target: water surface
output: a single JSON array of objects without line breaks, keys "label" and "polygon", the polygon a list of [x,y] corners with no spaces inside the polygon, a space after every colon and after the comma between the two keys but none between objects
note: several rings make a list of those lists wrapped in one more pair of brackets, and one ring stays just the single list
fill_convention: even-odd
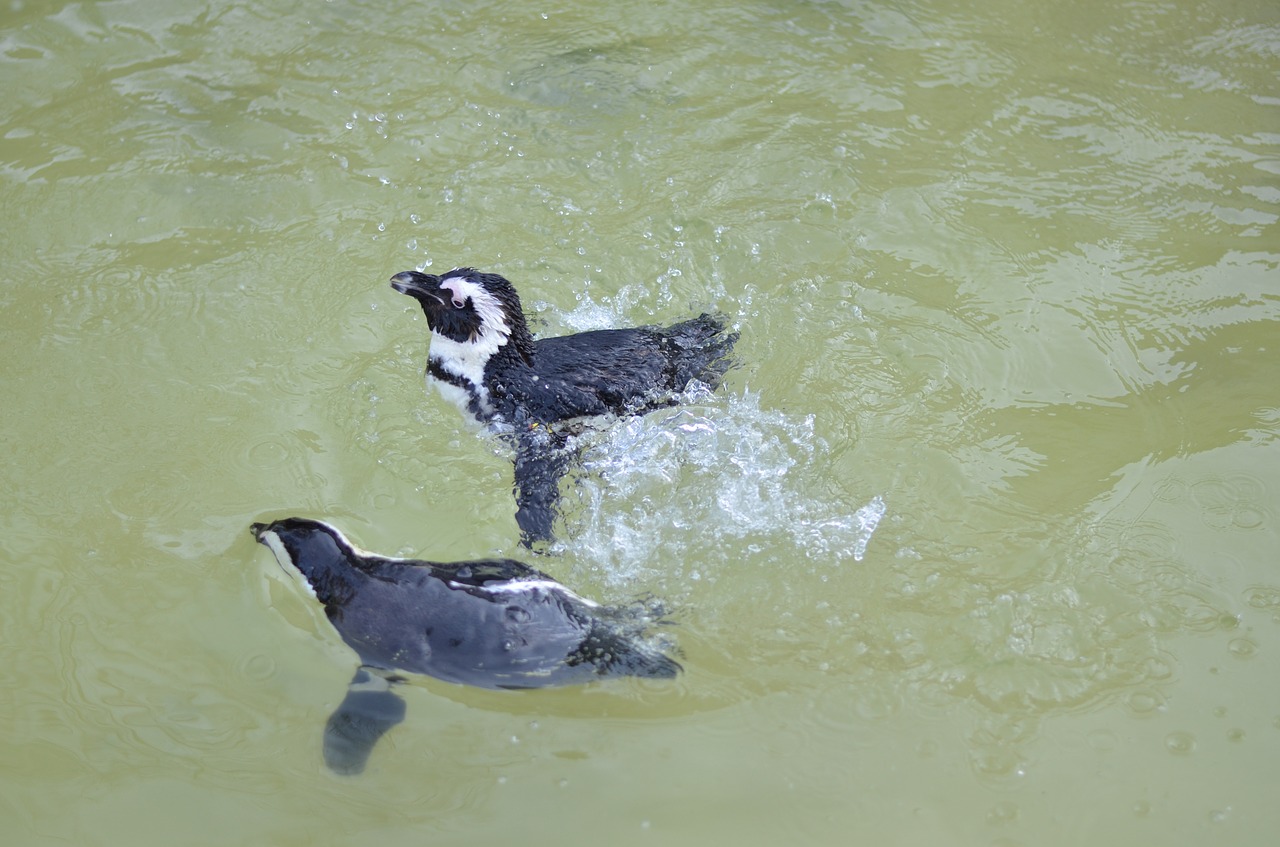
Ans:
[{"label": "water surface", "polygon": [[[8,844],[204,844],[639,843],[992,844],[1271,843],[1280,750],[1280,343],[1280,16],[1271,3],[736,3],[229,3],[11,2],[0,15],[0,151],[4,469],[0,580],[5,709],[0,710],[0,819]],[[513,279],[542,333],[666,321],[714,308],[738,325],[740,365],[719,392],[597,434],[567,494],[561,542],[535,565],[601,601],[655,594],[672,609],[686,672],[675,684],[631,681],[560,691],[493,693],[422,680],[407,691],[408,714],[354,780],[324,771],[319,736],[355,660],[301,597],[266,577],[274,562],[247,534],[250,521],[293,513],[332,520],[366,549],[443,559],[518,553],[507,457],[422,386],[425,322],[385,281],[400,269],[468,264]]]}]

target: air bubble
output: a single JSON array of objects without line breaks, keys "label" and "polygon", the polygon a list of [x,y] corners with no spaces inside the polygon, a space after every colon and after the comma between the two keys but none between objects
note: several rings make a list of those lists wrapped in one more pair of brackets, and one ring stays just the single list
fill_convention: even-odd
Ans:
[{"label": "air bubble", "polygon": [[1258,646],[1255,642],[1247,638],[1238,638],[1232,640],[1228,645],[1229,650],[1233,656],[1239,659],[1248,659],[1253,657],[1257,653]]},{"label": "air bubble", "polygon": [[1164,742],[1167,750],[1176,755],[1189,755],[1195,751],[1197,744],[1195,737],[1192,733],[1181,731],[1177,731],[1167,735]]},{"label": "air bubble", "polygon": [[1128,699],[1128,705],[1131,711],[1140,715],[1145,715],[1153,713],[1163,705],[1163,698],[1156,692],[1152,690],[1143,690],[1132,693]]}]

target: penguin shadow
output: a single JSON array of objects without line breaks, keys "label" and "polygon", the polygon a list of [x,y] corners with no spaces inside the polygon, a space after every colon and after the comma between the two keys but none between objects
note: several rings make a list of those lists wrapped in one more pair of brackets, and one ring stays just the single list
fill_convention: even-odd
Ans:
[{"label": "penguin shadow", "polygon": [[350,682],[345,697],[327,720],[323,735],[323,757],[327,767],[336,773],[344,775],[356,775],[363,772],[374,747],[385,733],[404,720],[407,711],[405,701],[392,690],[393,685],[404,680],[399,676],[378,674],[374,669],[361,666]]},{"label": "penguin shadow", "polygon": [[603,605],[580,596],[552,578],[514,559],[490,559],[445,563],[382,556],[355,548],[336,528],[315,520],[288,518],[250,526],[253,537],[271,550],[283,571],[298,579],[320,604],[329,623],[360,660],[342,701],[326,721],[323,739],[324,763],[337,774],[362,773],[378,740],[406,717],[406,703],[395,690],[413,673],[477,689],[506,690],[564,687],[616,676],[671,680],[683,667],[668,655],[670,645],[652,632],[663,612],[652,600],[626,605]]}]

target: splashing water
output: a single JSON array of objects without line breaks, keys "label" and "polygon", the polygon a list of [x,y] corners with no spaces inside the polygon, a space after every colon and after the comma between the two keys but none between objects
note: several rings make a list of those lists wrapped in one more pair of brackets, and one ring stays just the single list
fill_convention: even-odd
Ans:
[{"label": "splashing water", "polygon": [[783,544],[816,561],[862,560],[875,530],[887,509],[880,494],[850,514],[847,504],[816,499],[812,492],[817,469],[826,464],[829,448],[815,433],[813,414],[800,417],[760,407],[760,394],[717,395],[700,386],[687,391],[682,408],[621,421],[606,430],[587,434],[582,472],[565,498],[566,528],[560,548],[584,560],[602,562],[611,579],[628,581],[656,562],[681,562],[689,579],[714,578],[720,566],[745,555],[769,560],[794,553],[777,549]]}]

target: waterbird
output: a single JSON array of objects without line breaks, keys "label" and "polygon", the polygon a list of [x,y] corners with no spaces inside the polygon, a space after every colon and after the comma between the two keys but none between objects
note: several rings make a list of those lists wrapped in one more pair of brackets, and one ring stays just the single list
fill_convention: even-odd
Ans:
[{"label": "waterbird", "polygon": [[683,668],[647,635],[653,612],[649,605],[605,606],[580,596],[552,578],[514,559],[487,559],[446,563],[383,556],[358,549],[338,529],[322,521],[292,517],[250,525],[252,536],[271,550],[282,569],[296,577],[322,606],[338,635],[356,652],[360,663],[344,699],[327,721],[323,747],[326,764],[337,773],[353,774],[362,771],[378,738],[405,718],[405,703],[392,689],[405,673],[426,675],[453,683],[491,689],[523,689],[580,684],[619,675],[666,679],[675,677]]},{"label": "waterbird", "polygon": [[409,270],[391,277],[392,288],[417,300],[425,314],[430,332],[426,380],[473,419],[506,433],[514,439],[516,516],[525,546],[551,539],[560,479],[571,463],[574,451],[565,448],[569,436],[580,431],[585,418],[641,414],[678,403],[679,394],[696,382],[714,389],[732,363],[730,354],[739,334],[728,329],[724,317],[705,313],[673,325],[594,330],[569,335],[534,339],[515,288],[504,276],[463,267],[438,275]]}]

